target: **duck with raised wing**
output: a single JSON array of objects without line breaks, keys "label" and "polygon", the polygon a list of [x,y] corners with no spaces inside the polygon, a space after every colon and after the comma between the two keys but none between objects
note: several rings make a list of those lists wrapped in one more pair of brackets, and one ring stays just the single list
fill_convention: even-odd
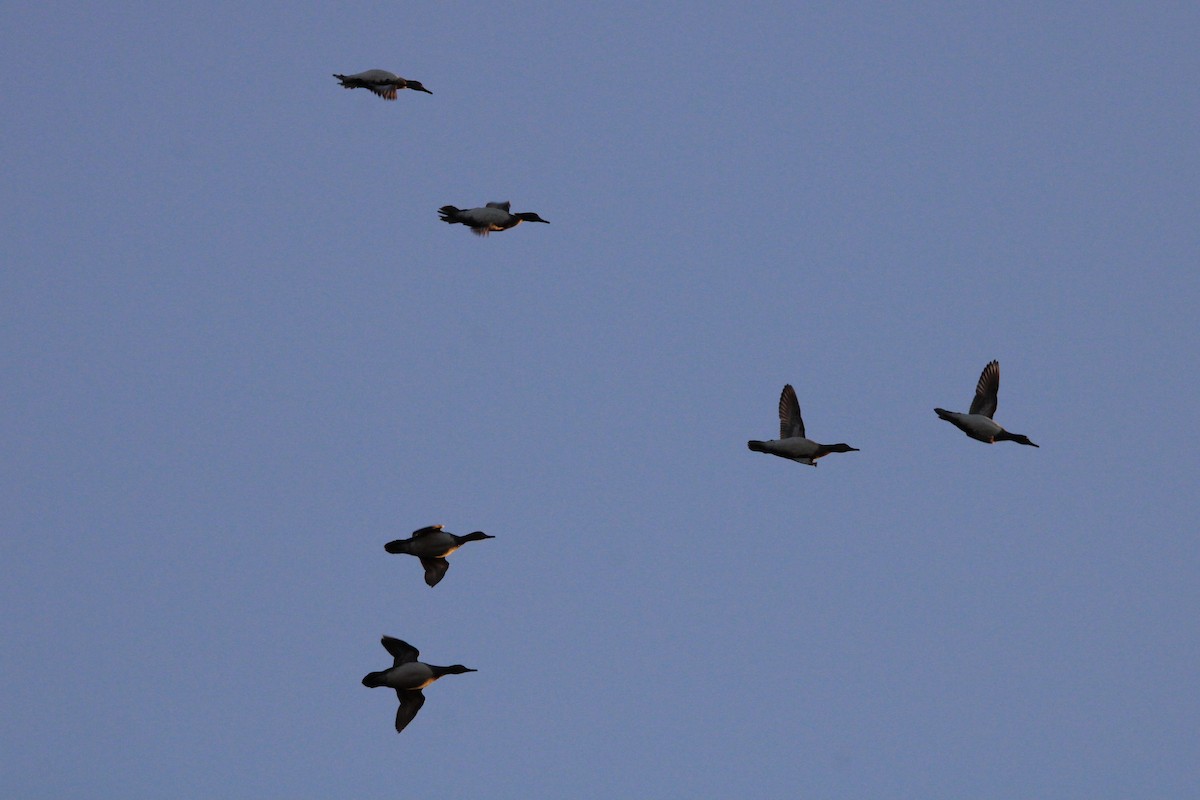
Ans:
[{"label": "duck with raised wing", "polygon": [[787,384],[782,390],[779,402],[780,438],[776,440],[762,441],[752,440],[747,443],[751,451],[762,452],[793,460],[806,465],[817,466],[816,460],[832,453],[856,452],[859,450],[845,443],[829,444],[820,444],[805,437],[805,429],[796,393],[791,385]]},{"label": "duck with raised wing", "polygon": [[379,69],[374,69],[350,75],[333,74],[339,80],[341,86],[348,89],[365,88],[382,98],[393,101],[397,99],[397,90],[408,89],[432,94],[432,92],[424,87],[421,82],[400,77],[388,71]]},{"label": "duck with raised wing", "polygon": [[481,531],[477,531],[464,535],[457,535],[443,530],[443,526],[439,524],[425,527],[413,532],[410,538],[391,541],[384,546],[387,553],[412,555],[419,558],[425,571],[425,581],[429,587],[435,586],[445,575],[449,567],[446,557],[458,549],[467,542],[486,539],[496,538]]},{"label": "duck with raised wing", "polygon": [[382,671],[371,672],[362,679],[363,685],[369,688],[387,687],[395,690],[400,701],[395,720],[395,728],[398,734],[412,721],[425,702],[422,690],[445,675],[478,671],[459,664],[448,666],[435,666],[418,661],[419,651],[411,645],[401,640],[385,635],[380,642],[394,658],[393,667]]},{"label": "duck with raised wing", "polygon": [[546,223],[550,223],[533,212],[510,213],[510,202],[490,202],[480,208],[462,209],[449,205],[439,208],[440,219],[449,224],[462,224],[468,226],[476,235],[485,236],[494,231],[502,231],[514,227],[524,221]]},{"label": "duck with raised wing", "polygon": [[941,408],[933,409],[940,419],[950,422],[972,438],[990,444],[1000,441],[1013,441],[1023,445],[1040,447],[1024,435],[1009,432],[991,419],[998,407],[998,394],[1000,377],[999,362],[994,360],[985,366],[978,381],[975,394],[968,413],[951,412]]}]

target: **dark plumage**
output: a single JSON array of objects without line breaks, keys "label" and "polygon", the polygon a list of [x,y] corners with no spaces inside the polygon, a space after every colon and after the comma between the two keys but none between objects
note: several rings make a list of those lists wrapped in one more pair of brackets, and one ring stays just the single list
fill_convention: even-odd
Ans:
[{"label": "dark plumage", "polygon": [[524,221],[550,224],[534,212],[510,213],[510,202],[489,202],[483,207],[467,209],[462,209],[449,205],[439,208],[440,219],[449,224],[462,224],[468,227],[477,235],[486,236],[491,232],[505,230],[514,227]]},{"label": "dark plumage", "polygon": [[467,542],[495,538],[481,531],[477,531],[464,535],[458,535],[443,531],[443,525],[433,525],[414,531],[410,538],[394,540],[385,545],[385,551],[394,554],[406,554],[418,557],[425,570],[425,582],[432,588],[445,576],[449,566],[445,558]]},{"label": "dark plumage", "polygon": [[1040,447],[1023,434],[1010,433],[992,419],[998,407],[998,395],[1000,376],[998,361],[994,360],[987,364],[981,373],[971,405],[968,413],[953,412],[940,408],[933,409],[940,419],[950,422],[972,438],[990,444],[1000,441],[1013,441],[1023,445]]},{"label": "dark plumage", "polygon": [[397,100],[397,90],[408,89],[433,94],[418,81],[405,79],[385,70],[374,69],[351,75],[333,74],[339,80],[341,86],[348,89],[365,88],[377,95],[387,100]]},{"label": "dark plumage", "polygon": [[458,674],[477,671],[459,664],[448,666],[435,666],[418,661],[419,651],[406,642],[386,635],[381,640],[382,644],[393,657],[394,661],[392,668],[367,674],[361,681],[367,688],[386,687],[396,690],[399,703],[395,719],[395,729],[399,733],[411,722],[426,701],[422,689],[447,674]]},{"label": "dark plumage", "polygon": [[780,439],[767,441],[751,440],[746,444],[751,451],[766,453],[793,460],[806,465],[817,466],[816,460],[832,453],[855,452],[859,450],[845,443],[827,444],[820,444],[805,437],[805,429],[796,393],[791,385],[787,383],[781,392],[778,409],[780,424]]}]

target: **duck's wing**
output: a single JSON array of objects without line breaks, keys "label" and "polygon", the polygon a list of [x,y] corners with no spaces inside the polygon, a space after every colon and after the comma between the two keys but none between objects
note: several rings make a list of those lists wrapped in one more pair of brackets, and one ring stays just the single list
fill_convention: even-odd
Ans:
[{"label": "duck's wing", "polygon": [[505,201],[503,202],[488,202],[485,207],[500,209],[506,213],[510,213],[510,209],[511,201]]},{"label": "duck's wing", "polygon": [[429,587],[435,586],[445,575],[449,568],[449,563],[445,558],[439,557],[426,557],[420,559],[425,571],[425,581]]},{"label": "duck's wing", "polygon": [[419,657],[419,653],[418,649],[403,641],[386,635],[382,637],[381,642],[385,649],[394,657],[394,666],[416,661]]},{"label": "duck's wing", "polygon": [[397,88],[394,84],[382,83],[379,84],[367,82],[362,85],[376,95],[387,100],[397,100]]},{"label": "duck's wing", "polygon": [[387,71],[375,69],[349,75],[334,74],[341,82],[344,88],[364,88],[381,97],[390,100],[396,100],[397,83],[402,83],[403,79]]},{"label": "duck's wing", "polygon": [[806,436],[800,408],[796,394],[792,386],[788,383],[782,390],[779,402],[780,434],[781,439]]},{"label": "duck's wing", "polygon": [[438,524],[425,527],[421,529],[417,530],[412,533],[412,538],[417,538],[439,532],[443,529],[444,525]]},{"label": "duck's wing", "polygon": [[405,728],[415,717],[425,702],[425,697],[420,689],[408,690],[396,689],[399,703],[395,719],[395,728],[398,733],[402,732]]},{"label": "duck's wing", "polygon": [[983,369],[976,388],[975,396],[970,407],[969,414],[978,414],[992,418],[997,409],[1000,373],[998,361],[993,360]]}]

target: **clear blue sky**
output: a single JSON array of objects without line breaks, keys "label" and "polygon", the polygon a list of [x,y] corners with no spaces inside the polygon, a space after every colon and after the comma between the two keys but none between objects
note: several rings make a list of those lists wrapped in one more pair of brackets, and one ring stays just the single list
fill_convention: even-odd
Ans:
[{"label": "clear blue sky", "polygon": [[[1197,535],[1200,189],[1200,8],[1188,3],[924,5],[413,3],[163,4],[6,4],[1,11],[0,221],[0,562],[1,795],[16,797],[1162,798],[1200,795],[1200,539]],[[358,682],[391,662],[378,640],[384,632],[412,642],[430,662],[478,668],[429,687],[426,706],[403,736],[393,733],[394,694]],[[774,437],[779,389],[795,384],[811,437],[861,447],[811,468],[747,451],[745,440]],[[982,445],[935,418],[934,405],[965,411],[981,368],[994,357],[1003,365],[998,421],[1042,446]],[[437,522],[498,537],[460,550],[443,584],[429,590],[414,559],[385,554],[384,542]],[[436,208],[499,200],[551,220],[482,239],[437,221]],[[382,68],[423,81],[434,95],[403,92],[395,103],[339,88],[330,73]]]}]

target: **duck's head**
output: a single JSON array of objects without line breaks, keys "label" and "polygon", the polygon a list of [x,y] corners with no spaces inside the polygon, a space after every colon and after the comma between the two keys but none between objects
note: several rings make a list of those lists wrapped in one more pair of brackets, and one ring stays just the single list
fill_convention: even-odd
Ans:
[{"label": "duck's head", "polygon": [[371,672],[362,679],[362,684],[369,688],[376,688],[385,685],[383,678],[385,673],[383,672]]},{"label": "duck's head", "polygon": [[440,675],[453,674],[461,674],[469,672],[474,672],[479,670],[466,667],[460,664],[457,664],[438,668]]},{"label": "duck's head", "polygon": [[412,80],[406,80],[406,88],[427,93],[432,94],[431,90],[426,89],[421,82]]},{"label": "duck's head", "polygon": [[1040,445],[1035,444],[1026,436],[1022,434],[1016,434],[1005,431],[995,437],[998,440],[1004,440],[1016,442],[1023,445],[1038,447]]},{"label": "duck's head", "polygon": [[549,221],[542,218],[535,212],[521,212],[514,215],[516,217],[524,221],[545,223],[549,225]]},{"label": "duck's head", "polygon": [[828,445],[827,447],[830,452],[844,453],[847,452],[857,452],[860,450],[845,443],[838,443],[836,444]]},{"label": "duck's head", "polygon": [[487,534],[481,531],[476,531],[460,537],[463,542],[482,540],[485,539],[496,538],[495,536]]}]

